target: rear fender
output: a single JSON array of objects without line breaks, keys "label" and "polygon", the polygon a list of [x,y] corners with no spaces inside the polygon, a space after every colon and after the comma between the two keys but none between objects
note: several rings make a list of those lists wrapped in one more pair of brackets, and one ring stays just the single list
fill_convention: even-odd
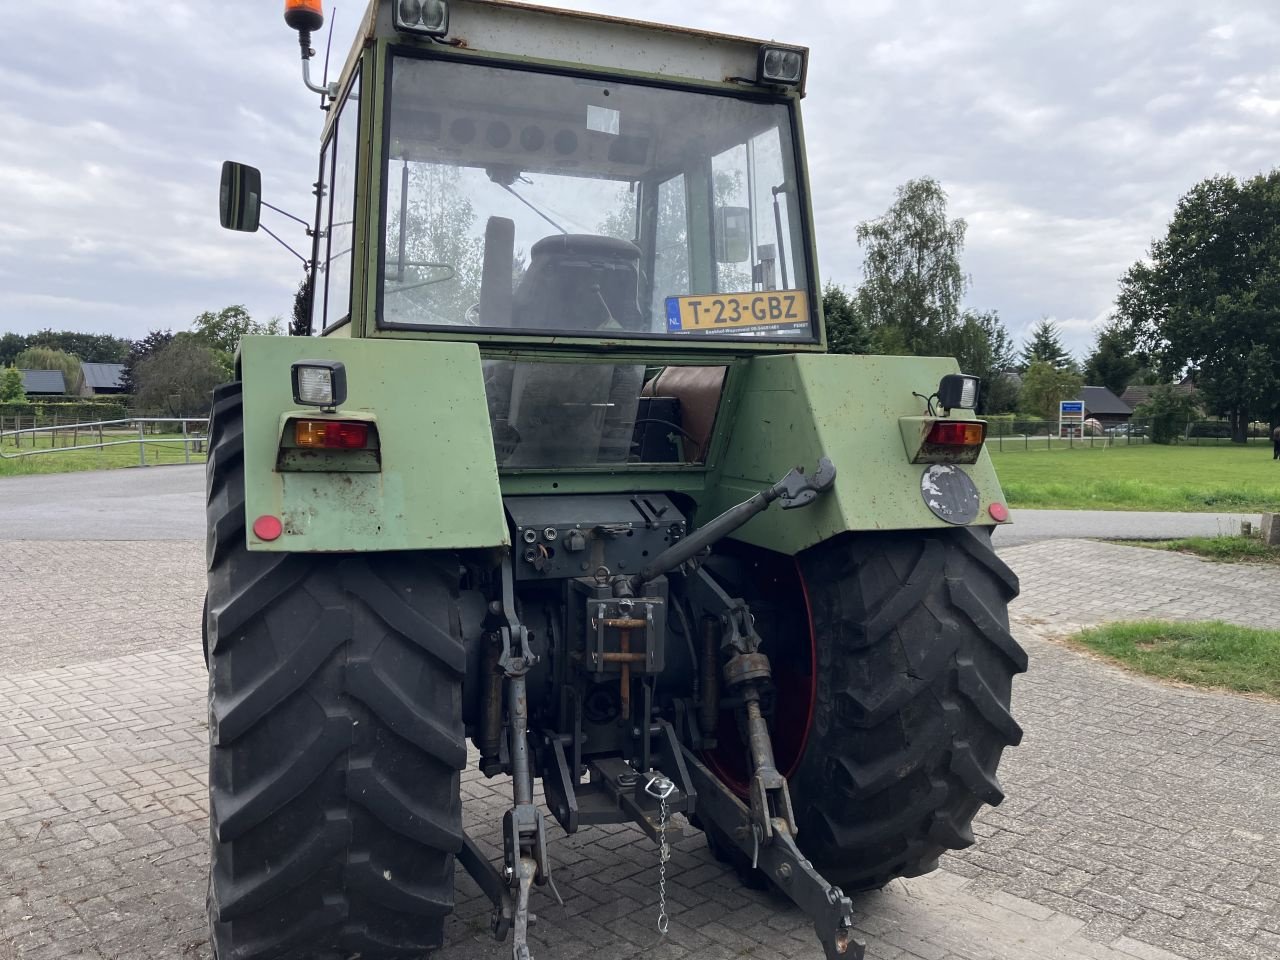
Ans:
[{"label": "rear fender", "polygon": [[[935,515],[921,489],[928,470],[959,471],[971,480],[979,495],[975,517],[967,525],[994,525],[989,508],[1005,501],[988,453],[983,448],[975,463],[962,465],[913,464],[904,439],[903,418],[917,418],[926,413],[924,401],[912,393],[932,394],[944,374],[958,372],[954,359],[821,354],[756,357],[747,364],[723,461],[698,514],[701,522],[756,493],[799,464],[813,470],[820,456],[828,456],[838,469],[834,489],[805,509],[784,511],[775,507],[757,516],[733,535],[737,539],[791,555],[846,531],[944,528],[955,525]],[[952,411],[952,419],[974,419],[971,411]]]},{"label": "rear fender", "polygon": [[[425,341],[254,336],[242,340],[239,359],[244,401],[245,488],[248,548],[253,551],[307,552],[457,549],[503,546],[508,543],[478,348],[471,343]],[[350,458],[360,469],[343,469],[343,455],[315,462],[307,469],[283,469],[289,458],[281,456],[282,426],[291,417],[312,415],[293,401],[290,365],[305,359],[338,360],[346,366],[348,398],[333,417],[376,422],[377,457],[371,468],[368,458]],[[283,530],[277,539],[265,541],[254,533],[254,520],[266,516],[277,518]]]}]

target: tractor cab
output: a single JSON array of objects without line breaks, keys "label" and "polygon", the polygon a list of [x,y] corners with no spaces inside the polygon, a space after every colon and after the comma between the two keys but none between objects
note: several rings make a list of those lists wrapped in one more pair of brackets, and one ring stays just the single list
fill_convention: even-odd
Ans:
[{"label": "tractor cab", "polygon": [[[475,341],[482,347],[487,402],[496,458],[501,469],[588,469],[630,464],[704,465],[712,450],[715,419],[734,355],[822,348],[822,333],[798,106],[805,79],[807,50],[603,17],[478,0],[403,4],[371,3],[352,53],[337,83],[321,87],[327,108],[312,259],[312,329],[327,336]],[[315,28],[321,20],[294,9],[294,26]],[[244,168],[229,163],[227,177],[242,182]],[[239,194],[224,178],[224,201]],[[311,34],[302,32],[305,67]]]}]

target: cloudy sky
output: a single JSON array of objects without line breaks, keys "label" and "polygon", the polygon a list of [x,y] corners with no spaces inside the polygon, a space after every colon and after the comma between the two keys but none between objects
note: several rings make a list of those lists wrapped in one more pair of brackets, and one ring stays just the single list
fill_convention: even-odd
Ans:
[{"label": "cloudy sky", "polygon": [[[855,286],[862,268],[853,225],[883,213],[901,182],[924,174],[939,179],[969,227],[964,266],[972,278],[969,304],[998,311],[1017,338],[1045,314],[1063,326],[1070,347],[1082,355],[1113,301],[1117,279],[1167,223],[1177,198],[1198,180],[1218,172],[1248,176],[1280,164],[1280,12],[1273,0],[1233,0],[1231,4],[1156,0],[1020,0],[1018,4],[954,0],[802,0],[765,4],[743,0],[561,0],[560,5],[805,44],[812,48],[805,118],[823,279]],[[308,217],[322,115],[298,77],[297,45],[274,0],[94,0],[90,3],[5,2],[0,49],[0,332],[66,328],[138,336],[154,328],[183,329],[201,311],[243,302],[258,319],[288,313],[300,273],[298,262],[266,236],[225,233],[217,225],[217,184],[220,161],[234,158],[262,167],[267,200]],[[330,0],[336,61],[343,60],[365,0]],[[278,218],[268,222],[302,246],[301,230]]]}]

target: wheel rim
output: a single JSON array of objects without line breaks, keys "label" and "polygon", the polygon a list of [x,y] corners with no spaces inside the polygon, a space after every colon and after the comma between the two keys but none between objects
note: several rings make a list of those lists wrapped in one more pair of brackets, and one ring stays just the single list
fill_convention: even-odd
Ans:
[{"label": "wheel rim", "polygon": [[[759,613],[758,626],[773,669],[773,708],[768,720],[777,769],[788,779],[802,762],[813,721],[817,692],[816,635],[808,590],[798,558],[767,554],[757,560],[749,597],[767,598],[760,611],[752,601],[752,610]],[[750,774],[749,750],[741,733],[737,709],[721,710],[716,731],[717,747],[703,754],[705,762],[720,779],[741,797],[747,797]]]}]

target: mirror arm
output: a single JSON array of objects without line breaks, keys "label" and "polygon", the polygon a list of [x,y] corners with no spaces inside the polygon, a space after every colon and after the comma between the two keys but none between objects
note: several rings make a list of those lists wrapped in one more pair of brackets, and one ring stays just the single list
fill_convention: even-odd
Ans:
[{"label": "mirror arm", "polygon": [[260,229],[271,237],[300,260],[306,269],[310,270],[312,262],[296,251],[277,235],[264,225],[259,224]]},{"label": "mirror arm", "polygon": [[312,227],[310,223],[296,216],[265,201],[260,201],[261,206],[265,207],[289,218],[304,226],[309,236],[313,235]]}]

